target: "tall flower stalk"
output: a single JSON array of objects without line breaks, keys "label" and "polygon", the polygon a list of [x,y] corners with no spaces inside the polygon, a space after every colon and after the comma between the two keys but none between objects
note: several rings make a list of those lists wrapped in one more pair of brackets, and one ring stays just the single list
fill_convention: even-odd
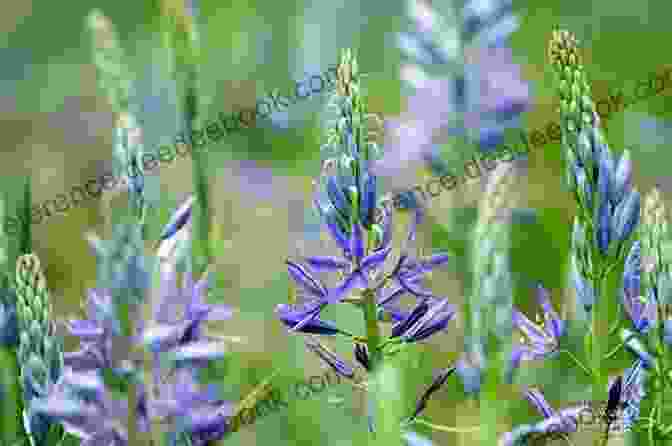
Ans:
[{"label": "tall flower stalk", "polygon": [[497,441],[497,431],[498,419],[502,418],[501,400],[497,395],[498,389],[506,383],[505,369],[513,352],[513,282],[511,277],[509,256],[511,221],[515,198],[512,188],[515,178],[512,164],[500,164],[490,177],[483,200],[480,204],[478,221],[474,229],[472,255],[474,261],[473,270],[474,284],[469,302],[469,322],[466,340],[473,345],[467,345],[467,351],[480,347],[472,343],[484,343],[487,363],[484,384],[480,393],[481,407],[482,444],[494,445]]},{"label": "tall flower stalk", "polygon": [[[5,224],[0,229],[0,366],[3,372],[0,379],[0,434],[0,443],[5,444],[10,444],[25,438],[22,423],[22,399],[20,393],[20,371],[17,359],[17,349],[19,345],[19,338],[17,308],[17,297],[13,279],[14,275],[15,256],[10,248],[10,237],[5,231]],[[21,249],[29,249],[31,244],[30,235],[30,220],[25,220],[29,223],[20,228],[19,234]],[[3,193],[0,202],[0,220],[4,222],[9,209],[7,195]],[[30,199],[30,184],[28,179],[25,186],[25,198]],[[21,203],[29,210],[24,215],[29,214],[30,201]]]},{"label": "tall flower stalk", "polygon": [[93,10],[87,18],[86,24],[92,40],[93,58],[96,67],[99,88],[107,99],[115,114],[115,126],[113,156],[113,175],[122,180],[119,184],[126,185],[128,192],[129,206],[112,208],[111,203],[115,195],[114,193],[103,198],[104,207],[102,211],[108,223],[106,229],[111,234],[113,224],[118,218],[113,214],[118,214],[121,219],[129,214],[144,230],[149,204],[145,196],[146,180],[142,169],[144,149],[143,142],[143,133],[136,112],[132,109],[133,101],[132,95],[133,77],[120,42],[111,20],[99,10]]},{"label": "tall flower stalk", "polygon": [[[136,113],[132,110],[133,100],[132,94],[133,76],[111,20],[98,10],[94,10],[88,16],[87,25],[92,37],[94,61],[97,69],[99,86],[109,101],[116,115],[114,140],[113,161],[114,173],[117,178],[121,178],[128,191],[128,206],[112,206],[113,195],[103,201],[109,205],[103,210],[107,221],[106,231],[118,244],[115,249],[130,249],[130,253],[117,252],[109,255],[120,257],[115,260],[106,260],[100,265],[102,274],[101,279],[110,290],[115,286],[109,281],[115,273],[102,270],[108,268],[133,268],[139,265],[131,265],[113,264],[118,260],[134,262],[139,259],[143,248],[149,204],[146,195],[146,179],[143,172],[143,157],[144,153],[143,132]],[[113,303],[122,323],[114,338],[115,367],[122,369],[121,362],[138,355],[131,351],[133,346],[127,342],[137,330],[135,326],[135,318],[127,315],[132,311],[141,311],[143,297],[138,295],[130,299],[117,289],[113,294]],[[135,409],[138,405],[139,392],[132,378],[127,387],[129,413],[128,417],[129,437],[141,442],[147,441],[137,429],[137,416]],[[129,293],[139,292],[139,288],[134,284]],[[131,227],[137,228],[138,233],[134,235]],[[124,226],[129,232],[124,232]]]},{"label": "tall flower stalk", "polygon": [[[173,74],[179,90],[178,97],[182,96],[182,126],[185,135],[193,135],[199,118],[200,109],[199,84],[199,62],[200,58],[199,37],[197,26],[198,10],[194,1],[191,9],[187,8],[186,0],[161,0],[162,17],[166,24],[164,31],[166,43],[174,52]],[[195,202],[193,216],[193,264],[194,272],[200,274],[204,273],[208,265],[212,264],[212,254],[209,240],[211,228],[211,209],[209,199],[208,152],[190,141],[192,161]]]},{"label": "tall flower stalk", "polygon": [[609,328],[609,318],[614,306],[607,286],[609,275],[618,265],[620,260],[625,257],[631,236],[639,220],[640,210],[640,195],[631,185],[631,165],[629,152],[625,150],[619,159],[614,158],[601,130],[600,122],[581,61],[575,36],[566,31],[555,30],[549,46],[550,61],[559,79],[559,87],[562,128],[562,143],[566,159],[566,181],[577,202],[577,214],[575,218],[571,254],[578,297],[584,309],[591,316],[591,327],[585,344],[589,346],[593,379],[593,398],[598,401],[607,386],[608,374],[603,362],[608,350]]},{"label": "tall flower stalk", "polygon": [[432,7],[426,0],[407,0],[406,7],[411,29],[399,35],[398,42],[405,60],[400,76],[411,92],[409,99],[406,123],[393,121],[392,126],[400,128],[399,138],[392,143],[385,160],[387,165],[405,160],[410,161],[424,158],[435,174],[445,175],[450,160],[442,160],[439,155],[439,148],[432,140],[439,130],[453,136],[464,136],[475,142],[483,152],[488,152],[503,142],[504,130],[519,125],[522,114],[529,106],[529,86],[521,78],[519,66],[513,62],[513,55],[506,42],[519,25],[510,0],[447,2]]},{"label": "tall flower stalk", "polygon": [[[358,66],[351,52],[345,50],[337,70],[337,89],[329,104],[337,113],[334,125],[329,131],[327,143],[323,148],[325,157],[314,203],[330,235],[342,252],[342,256],[307,256],[303,263],[287,259],[288,272],[298,289],[299,300],[292,305],[280,305],[275,309],[278,317],[292,332],[323,337],[337,336],[344,337],[353,343],[354,356],[368,378],[363,385],[368,394],[369,403],[368,426],[375,444],[400,444],[406,424],[403,417],[389,401],[389,395],[397,394],[395,371],[389,360],[397,353],[445,329],[456,311],[445,298],[435,296],[421,284],[427,273],[448,261],[448,255],[439,253],[425,258],[414,258],[408,247],[415,237],[421,214],[417,212],[399,258],[393,263],[388,262],[392,248],[392,211],[378,199],[375,176],[371,170],[372,161],[378,158],[378,147],[368,139],[374,126],[367,109]],[[357,335],[342,329],[335,323],[321,319],[321,312],[327,305],[352,304],[362,311],[363,335]],[[310,341],[308,348],[338,374],[352,381],[355,376],[355,366],[341,359],[319,342]],[[404,294],[412,294],[418,303],[409,311],[399,308],[399,301]],[[337,273],[339,280],[332,289],[320,277],[320,273]],[[388,337],[381,325],[385,322],[395,322]]]},{"label": "tall flower stalk", "polygon": [[[662,444],[672,438],[672,424],[668,423],[669,407],[668,393],[672,383],[672,365],[670,361],[670,350],[672,346],[672,315],[669,310],[672,299],[672,235],[670,231],[667,212],[658,189],[654,188],[645,198],[641,214],[641,223],[638,233],[640,240],[634,244],[626,262],[623,284],[623,303],[627,314],[632,323],[632,329],[623,329],[621,335],[623,343],[636,358],[643,363],[645,372],[642,376],[642,388],[648,388],[648,392],[639,396],[626,410],[626,427],[630,434],[630,444],[636,444],[633,427],[640,418],[643,422],[641,426],[650,444]],[[640,415],[640,409],[646,409],[650,412]],[[646,405],[641,403],[646,399]]]},{"label": "tall flower stalk", "polygon": [[62,342],[56,334],[51,301],[44,274],[37,256],[33,254],[22,255],[17,261],[16,278],[17,308],[19,335],[19,343],[17,355],[21,370],[20,382],[22,387],[24,403],[23,416],[24,428],[32,446],[55,445],[62,439],[64,431],[61,426],[43,415],[34,411],[32,406],[35,400],[47,396],[60,377],[63,367],[63,351]]}]

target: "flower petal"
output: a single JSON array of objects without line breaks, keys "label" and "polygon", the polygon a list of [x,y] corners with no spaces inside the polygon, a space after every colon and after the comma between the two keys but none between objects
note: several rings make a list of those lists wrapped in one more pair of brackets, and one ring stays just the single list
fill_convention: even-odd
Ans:
[{"label": "flower petal", "polygon": [[349,249],[355,263],[359,264],[364,255],[364,244],[363,240],[362,227],[359,222],[354,222],[356,223],[352,224],[351,233],[349,241]]},{"label": "flower petal", "polygon": [[391,251],[393,247],[389,246],[388,247],[375,251],[364,259],[362,262],[360,269],[364,275],[370,271],[370,270],[374,269],[384,262]]},{"label": "flower petal", "polygon": [[205,340],[199,340],[176,348],[173,352],[173,360],[180,363],[195,361],[207,361],[220,359],[224,357],[228,350],[225,343]]},{"label": "flower petal", "polygon": [[329,272],[339,271],[344,269],[351,265],[349,261],[337,257],[329,256],[312,256],[305,259],[306,263],[314,270],[320,272],[324,271]]},{"label": "flower petal", "polygon": [[310,294],[315,297],[324,297],[327,293],[325,287],[316,279],[302,266],[294,262],[287,260],[286,263],[288,266],[288,271],[293,280],[302,287]]}]

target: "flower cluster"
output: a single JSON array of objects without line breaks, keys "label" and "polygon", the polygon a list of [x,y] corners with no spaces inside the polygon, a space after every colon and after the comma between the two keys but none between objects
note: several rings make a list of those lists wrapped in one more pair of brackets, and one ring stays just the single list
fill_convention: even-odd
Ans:
[{"label": "flower cluster", "polygon": [[425,160],[438,175],[447,173],[447,160],[440,159],[438,147],[431,143],[439,130],[454,136],[467,136],[475,141],[482,151],[488,151],[502,143],[505,129],[519,126],[521,114],[529,107],[529,85],[521,79],[520,67],[513,62],[512,52],[506,45],[506,40],[518,26],[518,21],[512,12],[512,2],[503,0],[485,2],[478,0],[467,1],[461,9],[453,9],[449,4],[450,14],[441,15],[424,0],[408,0],[406,4],[412,30],[399,35],[398,42],[407,63],[402,66],[401,77],[413,92],[409,98],[407,114],[400,119],[391,122],[390,126],[395,136],[381,166],[398,169],[410,161]]},{"label": "flower cluster", "polygon": [[[137,364],[117,364],[114,357],[114,348],[120,334],[120,323],[115,311],[114,293],[104,288],[89,290],[86,302],[86,319],[71,319],[67,324],[68,332],[80,340],[80,349],[64,355],[65,371],[52,390],[36,404],[36,410],[62,423],[68,432],[78,436],[93,445],[129,445],[128,431],[125,426],[128,413],[127,402],[119,398],[118,390],[123,387],[123,379],[137,380],[141,388],[136,409],[138,428],[146,431],[154,419],[162,420],[170,426],[174,441],[181,435],[188,435],[193,445],[205,445],[208,441],[222,438],[229,428],[228,419],[233,410],[232,404],[217,398],[215,389],[199,389],[197,370],[212,360],[221,358],[225,351],[223,342],[204,333],[204,322],[229,319],[231,312],[227,306],[206,304],[205,297],[208,286],[207,276],[195,281],[187,271],[180,288],[176,270],[162,271],[160,299],[154,305],[152,318],[147,320],[137,317],[135,332],[129,341],[152,352],[152,383],[141,382]],[[164,231],[163,243],[168,243],[189,220],[180,218],[186,209],[180,208]],[[155,398],[149,398],[147,386],[155,390]]]},{"label": "flower cluster", "polygon": [[[366,109],[361,90],[357,65],[350,52],[345,51],[338,69],[337,92],[332,102],[338,109],[338,118],[324,151],[333,156],[325,161],[322,178],[316,192],[315,204],[332,239],[342,256],[308,256],[303,262],[287,260],[288,272],[298,290],[299,302],[293,305],[283,304],[275,308],[279,319],[293,332],[314,335],[348,337],[353,343],[354,357],[366,374],[375,374],[386,358],[405,346],[421,341],[446,328],[455,313],[455,308],[444,298],[435,295],[422,283],[429,273],[449,260],[447,254],[435,254],[425,258],[415,258],[406,246],[395,262],[392,258],[392,241],[393,223],[391,210],[382,206],[377,196],[376,177],[370,169],[377,148],[367,140]],[[337,323],[322,319],[321,314],[327,305],[350,303],[362,309],[366,328],[366,336],[358,336],[338,327]],[[352,380],[355,376],[354,366],[343,360],[316,339],[307,341],[307,347],[338,374]],[[405,295],[414,296],[418,301],[410,311],[400,308],[399,301]],[[380,324],[383,320],[394,321],[390,334],[385,340],[382,335]],[[414,240],[421,213],[417,212],[406,242]],[[321,275],[330,273],[338,276],[336,284],[331,287]],[[381,217],[374,222],[376,213]]]},{"label": "flower cluster", "polygon": [[[666,388],[670,385],[670,368],[666,361],[672,341],[670,319],[664,305],[669,297],[670,267],[672,260],[669,255],[670,238],[666,213],[657,188],[648,195],[641,213],[639,193],[632,187],[630,154],[626,149],[616,162],[603,136],[578,52],[576,39],[570,32],[555,30],[548,53],[560,79],[561,112],[564,124],[563,141],[567,163],[567,181],[578,205],[578,214],[574,221],[571,249],[573,283],[578,303],[592,319],[585,341],[587,357],[591,357],[591,366],[587,367],[573,353],[567,352],[576,364],[593,379],[593,401],[608,388],[608,398],[605,410],[605,445],[618,408],[623,410],[622,422],[625,434],[635,436],[645,431],[651,441],[668,439],[672,429],[664,421]],[[567,435],[579,428],[579,416],[587,404],[580,404],[558,411],[552,409],[539,389],[525,391],[525,395],[545,418],[540,423],[520,425],[502,437],[501,445],[522,445],[538,436],[558,435],[569,441]],[[518,349],[520,358],[542,358],[559,349],[558,339],[566,328],[550,308],[547,299],[542,297],[546,321],[543,327],[534,327],[528,319],[515,314],[518,326],[535,339],[525,350]],[[620,295],[623,312],[629,319],[612,325],[607,308],[611,299],[607,279],[624,259]],[[624,348],[634,357],[633,364],[618,376],[607,381],[603,363]],[[607,354],[606,343],[620,329],[620,344]],[[639,416],[644,403],[655,416],[644,418]]]}]

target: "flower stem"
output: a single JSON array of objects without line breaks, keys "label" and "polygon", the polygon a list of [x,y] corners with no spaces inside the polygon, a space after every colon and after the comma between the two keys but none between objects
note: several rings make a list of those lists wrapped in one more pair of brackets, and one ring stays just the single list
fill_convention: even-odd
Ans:
[{"label": "flower stem", "polygon": [[0,348],[0,365],[3,371],[0,381],[0,411],[3,415],[0,421],[0,443],[10,445],[18,438],[23,438],[24,434],[20,421],[20,415],[22,411],[21,402],[18,390],[19,388],[19,372],[17,362],[16,354],[13,348]]},{"label": "flower stem", "polygon": [[363,306],[366,329],[367,346],[369,351],[371,368],[373,372],[382,358],[379,348],[382,343],[382,339],[378,322],[377,313],[377,307],[375,299],[375,295],[372,290],[367,289],[363,292],[364,304]]},{"label": "flower stem", "polygon": [[382,407],[379,403],[376,391],[378,387],[377,379],[378,373],[381,368],[383,356],[380,347],[382,340],[377,314],[376,296],[372,289],[368,289],[363,291],[363,308],[366,330],[367,345],[369,356],[370,369],[368,373],[374,385],[369,387],[368,395],[369,419],[373,436],[381,439],[385,436],[376,435],[376,420],[379,432],[382,420],[382,416],[379,416],[379,412]]},{"label": "flower stem", "polygon": [[602,368],[602,361],[608,349],[607,345],[609,329],[608,308],[609,297],[606,292],[606,274],[602,273],[597,275],[594,281],[595,298],[592,314],[592,322],[591,326],[592,344],[591,352],[593,379],[593,401],[599,401],[604,399],[604,395],[607,389],[607,376]]},{"label": "flower stem", "polygon": [[565,353],[572,359],[574,363],[580,367],[586,374],[587,376],[592,378],[594,376],[593,375],[589,369],[589,368],[584,365],[576,356],[569,351],[567,350],[561,349],[560,351],[561,353]]}]

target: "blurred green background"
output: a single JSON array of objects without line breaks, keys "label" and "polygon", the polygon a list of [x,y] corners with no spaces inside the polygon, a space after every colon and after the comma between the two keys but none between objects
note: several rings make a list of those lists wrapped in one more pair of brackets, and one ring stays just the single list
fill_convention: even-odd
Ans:
[{"label": "blurred green background", "polygon": [[[30,174],[36,204],[101,173],[111,159],[113,113],[98,88],[84,19],[92,8],[100,8],[115,24],[138,80],[137,96],[149,146],[169,141],[176,132],[176,100],[160,70],[166,55],[153,49],[159,46],[157,1],[80,1],[55,2],[25,0],[3,4],[0,20],[2,68],[0,72],[0,123],[3,139],[0,172],[8,189]],[[245,338],[229,359],[209,371],[227,397],[237,400],[276,369],[280,375],[272,382],[286,395],[291,382],[324,373],[317,359],[305,351],[299,337],[288,336],[273,315],[274,305],[287,302],[289,285],[284,258],[321,249],[322,244],[303,235],[313,178],[319,171],[319,147],[322,142],[325,95],[294,105],[277,120],[288,122],[287,129],[265,123],[227,138],[210,149],[216,226],[217,284],[213,296],[236,308],[235,317],[212,330]],[[402,1],[282,1],[278,2],[202,0],[202,19],[204,119],[252,105],[272,89],[289,92],[295,80],[324,71],[335,63],[341,48],[352,47],[365,74],[371,112],[393,117],[406,107],[399,79],[400,54],[395,45],[395,33],[406,28]],[[560,0],[515,1],[522,24],[511,40],[515,60],[531,85],[533,105],[524,118],[525,129],[536,129],[558,119],[553,74],[546,62],[546,47],[552,28],[558,25],[575,32],[583,44],[583,55],[596,99],[617,88],[632,96],[635,81],[672,67],[664,50],[672,35],[669,24],[672,4],[663,0],[631,2]],[[569,227],[575,207],[562,185],[562,157],[558,143],[533,152],[518,179],[521,206],[537,210],[537,220],[514,227],[513,267],[519,282],[515,299],[525,310],[532,310],[530,282],[540,279],[551,290],[554,302],[570,309],[571,293],[565,289]],[[365,443],[366,420],[363,394],[342,383],[306,401],[290,400],[288,410],[272,414],[228,437],[225,444],[349,445]],[[36,251],[45,266],[57,313],[63,317],[76,312],[87,288],[94,286],[95,262],[83,236],[86,231],[103,231],[102,204],[96,200],[33,227]],[[672,109],[672,85],[661,95],[649,98],[611,116],[606,134],[613,150],[632,149],[637,187],[643,193],[659,183],[665,196],[672,192],[669,168],[672,158],[664,143],[672,134],[669,119]],[[468,229],[473,220],[480,189],[464,185],[432,201],[429,219],[423,226],[421,241],[425,246],[453,250],[457,256],[446,271],[432,276],[432,288],[459,305],[469,288]],[[461,350],[461,323],[460,319],[445,333],[398,360],[403,376],[405,403],[410,409],[419,393],[430,381],[434,369],[448,366]],[[472,426],[478,423],[476,406],[465,398],[460,384],[454,378],[430,403],[426,418],[448,426]],[[171,210],[191,191],[191,165],[183,160],[157,171],[160,179],[159,211],[151,220],[155,235]],[[511,424],[538,419],[526,402],[513,395],[509,419],[502,418],[502,431],[510,429]],[[475,441],[473,435],[423,432],[439,445],[467,445]],[[558,383],[578,379],[546,370],[544,365],[530,372],[537,382]],[[583,398],[546,385],[548,399],[559,403]],[[349,310],[328,310],[356,330],[360,320]],[[246,159],[272,171],[251,182]],[[336,345],[337,350],[350,358],[349,345]],[[560,370],[564,359],[552,363]]]}]

